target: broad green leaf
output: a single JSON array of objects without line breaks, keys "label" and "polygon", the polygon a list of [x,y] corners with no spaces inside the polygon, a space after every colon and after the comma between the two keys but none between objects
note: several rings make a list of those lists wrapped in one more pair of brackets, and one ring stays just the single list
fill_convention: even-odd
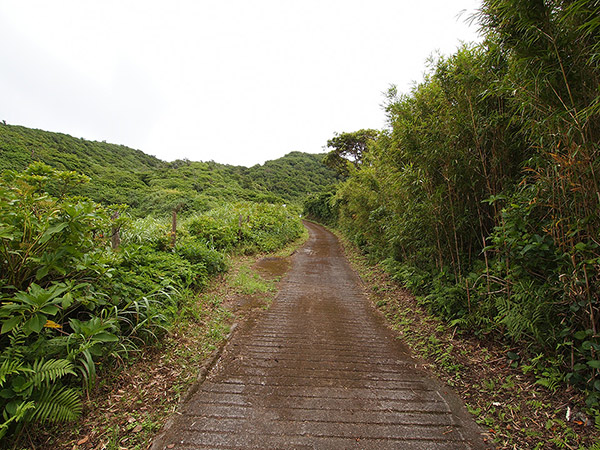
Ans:
[{"label": "broad green leaf", "polygon": [[38,313],[30,318],[24,325],[24,328],[32,332],[39,333],[43,328],[47,320],[44,314]]},{"label": "broad green leaf", "polygon": [[49,274],[50,266],[48,265],[43,265],[37,270],[36,275],[36,280],[40,280]]},{"label": "broad green leaf", "polygon": [[53,305],[47,305],[40,309],[40,311],[46,314],[53,315],[55,315],[59,310],[59,308],[57,306]]},{"label": "broad green leaf", "polygon": [[12,389],[17,392],[20,392],[28,387],[28,380],[24,376],[20,375],[17,376],[12,378]]},{"label": "broad green leaf", "polygon": [[103,342],[114,342],[118,341],[118,337],[115,335],[111,333],[106,332],[102,332],[94,335],[92,339]]},{"label": "broad green leaf", "polygon": [[62,297],[61,306],[65,309],[72,305],[74,299],[73,298],[72,294],[70,292],[68,293],[67,293]]},{"label": "broad green leaf", "polygon": [[596,369],[600,369],[600,360],[589,360],[591,361],[587,361],[587,365],[591,367]]},{"label": "broad green leaf", "polygon": [[13,329],[21,322],[22,318],[21,316],[15,316],[3,322],[2,329],[1,327],[0,334],[2,334],[7,333]]},{"label": "broad green leaf", "polygon": [[581,340],[585,339],[587,336],[588,335],[586,331],[579,331],[575,333],[574,336],[576,339]]},{"label": "broad green leaf", "polygon": [[0,227],[0,239],[13,240],[15,239],[14,227]]},{"label": "broad green leaf", "polygon": [[69,224],[66,222],[61,222],[50,227],[46,230],[42,236],[42,237],[39,242],[41,244],[45,243],[49,240],[50,240],[53,235],[58,233],[64,230]]},{"label": "broad green leaf", "polygon": [[523,255],[525,254],[535,246],[532,244],[528,244],[520,251],[521,255]]},{"label": "broad green leaf", "polygon": [[5,410],[8,414],[9,416],[13,416],[16,414],[19,403],[19,402],[15,400],[11,402],[10,402],[6,405]]},{"label": "broad green leaf", "polygon": [[13,390],[14,389],[6,388],[1,390],[0,391],[0,398],[8,399],[14,397],[15,393]]}]

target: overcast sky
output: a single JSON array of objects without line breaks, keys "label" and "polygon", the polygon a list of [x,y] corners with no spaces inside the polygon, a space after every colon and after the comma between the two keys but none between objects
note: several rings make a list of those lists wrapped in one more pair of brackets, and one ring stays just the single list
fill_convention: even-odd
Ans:
[{"label": "overcast sky", "polygon": [[436,50],[449,55],[463,42],[477,41],[477,24],[469,25],[469,18],[481,4],[476,0],[160,0],[0,0],[0,121],[130,146],[168,161],[181,158],[249,166],[282,156],[291,151],[318,153],[334,133],[384,127],[383,94],[393,83],[402,92],[408,92],[413,82],[422,80],[427,58]]}]

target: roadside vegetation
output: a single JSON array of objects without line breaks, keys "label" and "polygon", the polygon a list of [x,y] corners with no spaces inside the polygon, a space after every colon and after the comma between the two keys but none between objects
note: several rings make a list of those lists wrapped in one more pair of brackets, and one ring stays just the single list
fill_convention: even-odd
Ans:
[{"label": "roadside vegetation", "polygon": [[482,429],[485,441],[499,449],[561,449],[598,450],[598,419],[590,416],[586,410],[585,393],[572,386],[555,386],[549,389],[544,383],[539,383],[532,366],[540,361],[533,361],[531,365],[519,365],[513,360],[516,349],[505,342],[482,338],[450,324],[445,320],[430,313],[427,304],[417,298],[393,278],[382,264],[375,264],[352,243],[339,234],[346,254],[363,281],[373,305],[383,314],[400,341],[409,347],[413,356],[422,367],[449,385],[464,401],[468,410]]},{"label": "roadside vegetation", "polygon": [[[89,403],[90,398],[102,402],[96,395],[115,374],[136,363],[145,366],[145,356],[174,339],[173,334],[192,332],[181,339],[194,339],[194,357],[186,361],[193,363],[205,357],[226,334],[230,312],[221,306],[222,298],[201,295],[214,277],[227,271],[234,255],[248,255],[276,251],[304,234],[297,207],[283,204],[222,201],[220,206],[206,211],[181,216],[174,236],[171,216],[137,218],[127,215],[127,205],[103,205],[76,194],[90,179],[75,172],[58,170],[38,161],[22,172],[7,170],[0,179],[0,353],[0,437],[6,444],[16,439],[31,440],[30,427],[77,420],[84,414],[98,414]],[[246,270],[238,284],[246,289],[261,289],[262,285]],[[132,410],[132,429],[141,426],[148,433],[155,431],[155,425],[138,423]],[[140,379],[134,385],[143,390]],[[40,443],[33,439],[33,448]]]},{"label": "roadside vegetation", "polygon": [[599,5],[593,1],[517,2],[506,0],[485,0],[477,19],[485,39],[480,45],[465,44],[452,55],[432,57],[426,77],[405,95],[390,87],[385,103],[388,126],[385,130],[362,130],[335,135],[327,144],[331,150],[325,161],[345,179],[337,188],[311,196],[305,203],[306,214],[338,228],[374,262],[386,268],[391,277],[415,294],[419,304],[442,319],[444,326],[487,342],[500,343],[515,370],[535,376],[535,386],[551,393],[570,393],[573,408],[583,411],[586,420],[566,414],[561,418],[569,428],[578,419],[600,435],[600,218],[599,149],[600,136]]},{"label": "roadside vegetation", "polygon": [[[212,278],[205,291],[184,297],[180,310],[168,331],[159,342],[139,348],[123,365],[103,372],[98,385],[83,401],[83,415],[79,421],[68,423],[40,423],[29,425],[19,441],[30,448],[45,449],[85,450],[104,448],[108,450],[131,449],[147,449],[164,425],[207,373],[235,326],[242,326],[245,319],[268,307],[277,292],[278,270],[273,270],[272,265],[287,266],[289,255],[307,239],[305,229],[299,238],[274,253],[261,253],[253,255],[237,254],[230,256],[228,270]],[[266,261],[266,271],[260,264]]]}]

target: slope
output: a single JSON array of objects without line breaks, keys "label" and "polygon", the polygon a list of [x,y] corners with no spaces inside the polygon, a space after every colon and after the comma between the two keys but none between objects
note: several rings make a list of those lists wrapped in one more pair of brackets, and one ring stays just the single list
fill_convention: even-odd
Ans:
[{"label": "slope", "polygon": [[206,211],[225,201],[247,200],[261,202],[288,203],[298,203],[308,194],[318,192],[336,182],[335,173],[322,165],[322,155],[293,152],[281,158],[248,168],[210,162],[195,162],[187,160],[177,160],[170,163],[125,146],[85,140],[62,134],[12,125],[0,124],[0,171],[9,169],[22,170],[34,161],[40,161],[62,170],[72,170],[86,174],[92,179],[79,193],[103,204],[127,204],[134,215],[164,214],[180,204],[183,211]]}]

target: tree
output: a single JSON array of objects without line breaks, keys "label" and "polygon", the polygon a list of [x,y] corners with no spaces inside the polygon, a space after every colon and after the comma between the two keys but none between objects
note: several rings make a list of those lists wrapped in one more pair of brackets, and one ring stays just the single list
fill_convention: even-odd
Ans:
[{"label": "tree", "polygon": [[348,163],[352,163],[358,169],[362,163],[364,155],[368,150],[370,142],[376,141],[379,135],[379,131],[371,129],[362,129],[355,132],[347,133],[335,134],[334,138],[330,139],[327,143],[327,147],[333,149],[325,156],[324,163],[346,178],[349,174]]}]

